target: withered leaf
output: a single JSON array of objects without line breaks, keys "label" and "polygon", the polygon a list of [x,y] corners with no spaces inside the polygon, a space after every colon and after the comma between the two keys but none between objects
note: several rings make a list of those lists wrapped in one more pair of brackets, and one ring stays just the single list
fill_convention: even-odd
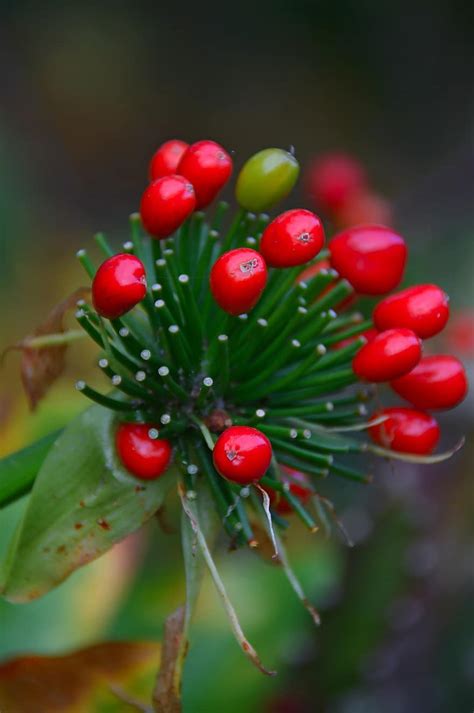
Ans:
[{"label": "withered leaf", "polygon": [[182,668],[187,651],[187,641],[182,640],[184,635],[185,611],[184,607],[179,607],[166,619],[162,648],[161,667],[157,678],[153,696],[154,709],[159,713],[181,713],[182,709],[181,700],[181,676]]},{"label": "withered leaf", "polygon": [[274,546],[267,530],[257,521],[252,521],[251,526],[258,544],[254,551],[261,556],[263,560],[273,565],[279,565],[281,563],[278,557],[274,557]]},{"label": "withered leaf", "polygon": [[65,356],[68,344],[62,344],[51,346],[36,347],[33,341],[40,337],[55,334],[65,333],[64,318],[67,312],[75,307],[78,300],[86,298],[90,292],[90,288],[82,287],[76,290],[68,297],[53,308],[46,319],[33,333],[7,349],[5,353],[11,350],[18,350],[22,351],[21,368],[21,377],[31,410],[34,410],[52,385],[62,373],[65,365]]},{"label": "withered leaf", "polygon": [[[26,656],[5,662],[0,667],[0,710],[10,713],[30,713],[35,710],[51,713],[97,713],[104,710],[117,713],[134,708],[124,705],[124,699],[143,701],[143,711],[151,699],[154,675],[159,664],[160,654],[160,644],[149,642],[109,642],[96,645],[65,656]],[[113,691],[116,689],[125,692],[122,699]]]}]

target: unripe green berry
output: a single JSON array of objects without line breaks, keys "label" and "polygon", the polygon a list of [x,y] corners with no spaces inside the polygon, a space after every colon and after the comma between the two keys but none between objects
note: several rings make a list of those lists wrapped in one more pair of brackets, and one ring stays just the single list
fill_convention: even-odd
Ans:
[{"label": "unripe green berry", "polygon": [[249,158],[239,173],[236,186],[236,197],[239,204],[248,211],[257,212],[268,210],[288,195],[294,187],[300,171],[298,162],[292,154],[284,150],[276,148],[270,148],[261,151]]}]

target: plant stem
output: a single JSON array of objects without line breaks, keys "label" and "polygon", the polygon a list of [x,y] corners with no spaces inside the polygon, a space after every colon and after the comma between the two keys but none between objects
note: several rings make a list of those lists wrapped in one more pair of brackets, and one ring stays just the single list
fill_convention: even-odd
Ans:
[{"label": "plant stem", "polygon": [[234,634],[243,652],[261,672],[272,677],[276,673],[265,668],[261,662],[256,651],[246,638],[242,629],[234,608],[228,596],[223,582],[216,567],[199,524],[195,507],[187,500],[184,488],[180,485],[179,490],[182,506],[191,523],[196,536],[197,542],[210,573],[217,591],[222,601]]}]

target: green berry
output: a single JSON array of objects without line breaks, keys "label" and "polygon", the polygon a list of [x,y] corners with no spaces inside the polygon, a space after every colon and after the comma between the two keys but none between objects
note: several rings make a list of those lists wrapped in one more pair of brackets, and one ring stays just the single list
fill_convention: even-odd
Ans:
[{"label": "green berry", "polygon": [[292,154],[284,150],[276,148],[270,148],[261,151],[249,158],[239,173],[236,186],[236,198],[240,205],[248,211],[257,212],[268,210],[288,195],[294,187],[300,171],[298,162]]}]

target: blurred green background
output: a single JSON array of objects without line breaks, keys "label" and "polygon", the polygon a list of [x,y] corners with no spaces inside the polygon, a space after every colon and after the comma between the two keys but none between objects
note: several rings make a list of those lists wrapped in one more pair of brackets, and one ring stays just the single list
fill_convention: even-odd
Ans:
[{"label": "blurred green background", "polygon": [[[408,240],[411,253],[408,280],[436,281],[451,294],[454,322],[437,345],[460,356],[472,374],[474,310],[473,111],[474,5],[458,1],[382,3],[365,0],[240,3],[64,2],[0,2],[0,295],[2,303],[1,348],[31,332],[54,304],[85,279],[73,256],[96,230],[104,230],[118,243],[126,237],[127,215],[136,208],[146,181],[148,159],[157,145],[168,138],[213,138],[234,152],[236,166],[261,147],[293,145],[304,170],[313,156],[336,149],[353,153],[366,167],[373,185],[392,205],[394,224]],[[443,416],[444,445],[450,446],[463,431],[468,437],[468,446],[449,463],[420,471],[412,466],[379,467],[375,485],[367,489],[336,485],[328,490],[357,546],[350,551],[336,539],[311,538],[294,523],[289,542],[294,565],[324,618],[317,632],[276,568],[248,554],[219,554],[221,569],[248,635],[267,663],[280,670],[278,679],[266,680],[240,655],[210,582],[205,585],[193,634],[184,685],[185,713],[379,713],[437,713],[471,711],[474,703],[474,571],[472,562],[474,495],[472,484],[474,401],[472,396],[457,412]],[[183,585],[178,537],[162,534],[154,523],[142,536],[130,540],[41,600],[25,607],[0,603],[0,658],[31,652],[63,652],[101,640],[160,638],[164,617],[182,601]],[[18,376],[18,358],[11,354],[0,372],[0,455],[60,426],[84,405],[73,389],[74,380],[92,370],[94,350],[79,344],[72,351],[67,371],[33,417],[28,415]],[[0,548],[4,548],[21,503],[0,513]],[[301,186],[288,204],[308,203]]]}]

